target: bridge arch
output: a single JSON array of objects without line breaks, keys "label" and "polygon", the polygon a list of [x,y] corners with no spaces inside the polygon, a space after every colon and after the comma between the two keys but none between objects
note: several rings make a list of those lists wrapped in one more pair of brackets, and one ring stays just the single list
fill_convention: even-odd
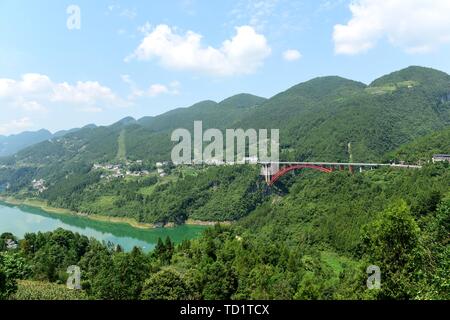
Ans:
[{"label": "bridge arch", "polygon": [[271,186],[275,183],[283,176],[292,171],[302,169],[306,169],[304,168],[316,170],[325,173],[332,173],[333,169],[322,166],[310,164],[299,164],[297,165],[293,165],[285,167],[280,170],[274,175],[272,177],[270,181],[269,186]]}]

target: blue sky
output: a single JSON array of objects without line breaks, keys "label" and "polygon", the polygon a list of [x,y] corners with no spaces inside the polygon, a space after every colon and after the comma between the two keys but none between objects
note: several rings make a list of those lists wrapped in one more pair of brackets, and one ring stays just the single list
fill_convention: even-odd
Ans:
[{"label": "blue sky", "polygon": [[[294,85],[318,76],[337,75],[367,83],[384,74],[412,65],[422,65],[450,72],[450,18],[450,2],[446,0],[357,0],[352,2],[345,0],[238,0],[234,1],[180,0],[153,1],[73,0],[69,1],[53,0],[30,1],[20,0],[0,0],[0,135],[44,128],[54,131],[94,123],[103,125],[110,124],[126,116],[140,117],[159,114],[177,107],[186,107],[196,102],[209,99],[219,101],[232,95],[243,92],[269,97]],[[70,4],[79,9],[80,28],[70,29],[78,23],[76,11],[66,12]]]}]

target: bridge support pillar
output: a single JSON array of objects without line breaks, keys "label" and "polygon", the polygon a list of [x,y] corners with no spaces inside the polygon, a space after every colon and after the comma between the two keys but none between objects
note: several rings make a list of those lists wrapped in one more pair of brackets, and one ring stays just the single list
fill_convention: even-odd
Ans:
[{"label": "bridge support pillar", "polygon": [[354,173],[354,169],[353,166],[350,165],[349,168],[349,172],[353,174]]},{"label": "bridge support pillar", "polygon": [[269,185],[270,185],[271,179],[271,165],[269,164],[264,164],[262,168],[262,175],[264,175],[266,184]]}]

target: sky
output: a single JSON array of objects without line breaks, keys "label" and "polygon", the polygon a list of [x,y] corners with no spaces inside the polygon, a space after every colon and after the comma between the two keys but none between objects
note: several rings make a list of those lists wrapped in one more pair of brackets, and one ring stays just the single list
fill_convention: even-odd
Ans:
[{"label": "sky", "polygon": [[121,1],[109,0],[0,0],[0,136],[44,128],[53,132],[92,124],[109,125],[129,115],[136,118],[157,115],[178,107],[186,107],[203,100],[219,101],[239,93],[250,93],[268,98],[294,85],[319,76],[337,75],[368,84],[382,75],[413,65],[427,66],[450,73],[450,0],[242,0],[229,1],[207,0]]}]

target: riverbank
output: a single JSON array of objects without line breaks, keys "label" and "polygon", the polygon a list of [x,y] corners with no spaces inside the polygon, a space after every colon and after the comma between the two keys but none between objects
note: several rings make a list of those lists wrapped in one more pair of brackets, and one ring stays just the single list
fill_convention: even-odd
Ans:
[{"label": "riverbank", "polygon": [[[107,216],[95,214],[89,214],[73,211],[68,209],[52,207],[48,205],[45,201],[37,199],[19,199],[11,197],[0,196],[0,201],[7,204],[19,206],[22,205],[40,209],[50,214],[75,216],[81,218],[104,222],[122,224],[127,224],[134,228],[143,229],[151,229],[162,228],[155,224],[139,222],[131,218]],[[217,224],[226,225],[230,225],[233,223],[229,221],[222,222],[210,221],[204,221],[189,219],[185,222],[186,225],[209,226],[213,226]],[[173,223],[169,223],[162,227],[166,228],[174,228],[177,226]]]},{"label": "riverbank", "polygon": [[0,201],[1,201],[7,204],[19,206],[22,205],[40,209],[50,214],[63,215],[68,215],[75,216],[81,218],[104,222],[113,223],[127,224],[135,228],[142,229],[152,229],[157,228],[154,224],[146,223],[141,223],[134,220],[134,219],[122,217],[114,217],[106,216],[95,214],[88,214],[77,212],[67,209],[48,206],[46,202],[41,200],[35,199],[19,199],[11,197],[0,196]]}]

